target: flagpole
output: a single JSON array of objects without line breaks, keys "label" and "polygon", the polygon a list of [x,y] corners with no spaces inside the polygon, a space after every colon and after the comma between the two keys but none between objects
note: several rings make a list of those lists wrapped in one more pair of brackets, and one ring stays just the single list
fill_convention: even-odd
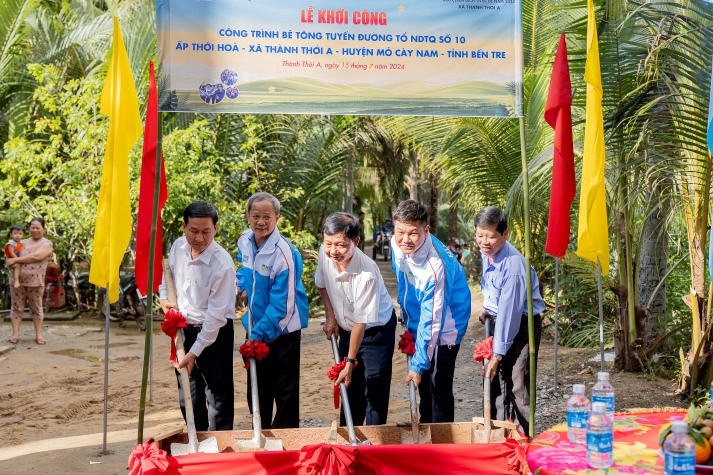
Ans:
[{"label": "flagpole", "polygon": [[158,113],[158,123],[156,153],[155,178],[152,214],[150,243],[149,248],[147,298],[145,341],[144,356],[144,361],[141,386],[137,441],[138,445],[143,443],[143,432],[146,398],[147,381],[149,374],[149,369],[151,365],[153,320],[153,313],[152,309],[153,299],[154,257],[156,246],[158,207],[160,190],[162,150],[161,115]]},{"label": "flagpole", "polygon": [[560,260],[559,257],[555,257],[555,289],[554,293],[555,299],[554,324],[554,360],[553,364],[554,382],[554,390],[557,391],[557,384],[558,340],[558,319],[559,307],[558,303],[559,287],[559,264]]},{"label": "flagpole", "polygon": [[529,178],[527,160],[524,117],[519,117],[523,184],[524,224],[524,241],[525,239],[524,253],[526,272],[526,279],[528,322],[528,334],[530,377],[529,381],[530,393],[529,435],[530,439],[534,439],[535,421],[536,387],[536,361],[535,330],[533,310],[533,298],[531,264],[531,244],[530,221],[529,198]]},{"label": "flagpole", "polygon": [[603,313],[603,298],[601,272],[601,266],[599,257],[597,257],[597,275],[598,297],[599,328],[600,344],[600,350],[601,372],[605,371],[604,343]]},{"label": "flagpole", "polygon": [[105,340],[104,363],[104,385],[103,428],[103,435],[102,454],[108,454],[107,447],[108,415],[108,372],[109,350],[110,313],[109,292],[109,283],[107,283],[105,299]]}]

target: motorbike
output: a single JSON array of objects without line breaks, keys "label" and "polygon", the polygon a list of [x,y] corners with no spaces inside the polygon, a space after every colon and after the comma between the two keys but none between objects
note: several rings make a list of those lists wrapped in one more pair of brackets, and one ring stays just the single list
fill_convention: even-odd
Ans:
[{"label": "motorbike", "polygon": [[377,254],[382,255],[384,261],[388,261],[391,257],[391,253],[390,242],[393,235],[393,231],[381,231],[381,238],[378,245],[373,245],[372,257],[375,261],[377,258]]},{"label": "motorbike", "polygon": [[[122,273],[120,276],[119,295],[117,302],[110,304],[110,311],[109,320],[119,322],[121,326],[125,320],[135,320],[137,327],[140,331],[145,331],[145,321],[146,307],[138,291],[134,274],[126,274]],[[106,317],[106,288],[99,288],[97,294],[97,305],[101,319]]]}]

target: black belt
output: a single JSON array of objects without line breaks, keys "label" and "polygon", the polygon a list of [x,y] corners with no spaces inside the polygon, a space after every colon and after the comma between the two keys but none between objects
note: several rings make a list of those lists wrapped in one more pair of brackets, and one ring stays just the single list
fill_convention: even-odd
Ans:
[{"label": "black belt", "polygon": [[202,324],[188,324],[186,328],[184,328],[184,332],[189,333],[196,333],[196,334],[200,332],[202,328]]}]

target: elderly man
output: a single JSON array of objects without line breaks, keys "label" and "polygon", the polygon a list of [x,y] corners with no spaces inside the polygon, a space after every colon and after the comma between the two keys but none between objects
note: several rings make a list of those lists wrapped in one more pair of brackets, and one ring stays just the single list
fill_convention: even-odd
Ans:
[{"label": "elderly man", "polygon": [[[345,358],[346,364],[336,380],[335,385],[346,382],[352,418],[356,425],[361,425],[366,419],[366,425],[386,424],[387,419],[395,335],[396,319],[393,304],[376,263],[359,249],[359,222],[353,215],[346,213],[333,213],[326,218],[323,227],[323,243],[320,248],[315,280],[325,307],[326,320],[324,331],[328,338],[338,333],[340,355]],[[345,426],[345,416],[341,413],[341,424]]]},{"label": "elderly man", "polygon": [[[177,364],[178,368],[188,368],[196,430],[233,430],[234,406],[233,360],[235,304],[235,290],[234,283],[235,267],[229,253],[213,240],[217,230],[218,214],[211,204],[196,200],[184,210],[183,228],[184,236],[177,239],[171,247],[168,260],[174,279],[177,295],[177,304],[169,303],[165,279],[159,289],[160,304],[164,312],[177,306],[189,325],[184,330],[184,347],[186,354]],[[176,370],[179,388],[179,401],[185,418],[185,407],[179,374]]]}]

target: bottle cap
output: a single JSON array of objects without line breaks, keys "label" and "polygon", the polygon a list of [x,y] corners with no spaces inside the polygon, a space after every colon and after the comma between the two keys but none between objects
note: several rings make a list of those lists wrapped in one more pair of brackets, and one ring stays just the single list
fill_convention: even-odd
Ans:
[{"label": "bottle cap", "polygon": [[688,423],[684,420],[677,420],[679,421],[674,421],[671,426],[672,428],[672,432],[675,434],[686,434],[688,431]]},{"label": "bottle cap", "polygon": [[594,402],[592,405],[592,412],[598,412],[602,413],[606,412],[606,403],[602,402]]},{"label": "bottle cap", "polygon": [[585,394],[585,385],[583,384],[573,384],[573,394],[581,395]]},{"label": "bottle cap", "polygon": [[597,375],[597,379],[600,380],[609,380],[609,373],[607,372],[598,372]]}]

